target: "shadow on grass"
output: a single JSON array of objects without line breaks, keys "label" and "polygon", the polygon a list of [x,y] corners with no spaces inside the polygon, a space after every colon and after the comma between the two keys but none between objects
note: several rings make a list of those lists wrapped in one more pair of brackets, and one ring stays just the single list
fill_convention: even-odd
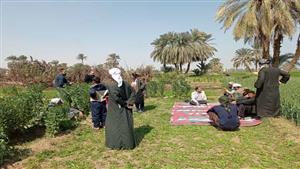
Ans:
[{"label": "shadow on grass", "polygon": [[137,143],[137,147],[139,145],[145,136],[146,134],[150,133],[153,128],[152,126],[148,125],[145,125],[141,126],[137,128],[135,128],[135,134]]},{"label": "shadow on grass", "polygon": [[46,127],[44,126],[35,126],[23,131],[16,131],[12,133],[9,134],[10,141],[9,142],[10,145],[14,145],[23,143],[28,142],[30,142],[36,139],[41,138],[45,135],[46,131]]},{"label": "shadow on grass", "polygon": [[150,111],[156,108],[158,106],[154,105],[147,105],[144,107],[145,111]]},{"label": "shadow on grass", "polygon": [[22,160],[27,158],[32,155],[32,153],[31,149],[25,148],[21,149],[17,148],[11,148],[13,149],[9,150],[9,154],[7,158],[5,159],[4,160],[4,164],[1,166],[0,164],[0,168],[6,169],[11,168],[17,168],[17,166],[15,166],[15,163]]}]

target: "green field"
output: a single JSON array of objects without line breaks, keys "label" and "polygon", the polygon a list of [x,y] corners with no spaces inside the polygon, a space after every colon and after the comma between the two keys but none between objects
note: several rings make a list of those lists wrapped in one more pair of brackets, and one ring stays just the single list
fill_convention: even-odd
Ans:
[{"label": "green field", "polygon": [[70,133],[54,138],[42,138],[19,146],[23,148],[29,148],[33,151],[31,155],[15,165],[27,168],[300,168],[300,129],[283,118],[273,119],[265,119],[262,125],[256,127],[242,128],[237,132],[227,132],[219,131],[210,126],[171,126],[169,122],[170,116],[170,110],[175,100],[171,99],[147,99],[147,112],[143,114],[134,113],[136,134],[139,141],[139,146],[135,149],[131,151],[113,151],[104,147],[104,131],[94,131],[90,126],[90,121],[83,121],[80,127]]},{"label": "green field", "polygon": [[[112,168],[300,168],[300,128],[293,122],[282,117],[274,119],[264,119],[261,125],[254,127],[245,127],[236,132],[227,132],[219,131],[213,127],[209,126],[171,126],[169,122],[171,108],[176,100],[169,92],[168,97],[148,98],[146,101],[146,112],[142,114],[135,113],[134,115],[136,136],[139,143],[138,147],[131,151],[113,151],[104,147],[104,130],[96,131],[91,128],[91,122],[90,118],[81,122],[81,124],[74,130],[70,130],[63,133],[54,138],[50,138],[45,136],[28,141],[17,143],[16,147],[19,153],[12,159],[15,163],[8,163],[8,165],[13,164],[15,168]],[[227,77],[217,75],[197,77],[188,77],[187,80],[193,85],[201,85],[205,89],[210,101],[215,102],[218,96],[222,94],[222,89],[224,84],[229,81],[239,82],[245,86],[252,88],[255,77],[254,75],[242,73]],[[298,112],[299,108],[299,96],[299,92],[300,80],[299,73],[293,73],[291,80],[288,84],[281,87],[282,99],[284,101],[283,114]],[[57,95],[56,91],[52,89],[48,89],[44,91],[48,99]],[[295,107],[292,109],[284,106],[290,104]]]}]

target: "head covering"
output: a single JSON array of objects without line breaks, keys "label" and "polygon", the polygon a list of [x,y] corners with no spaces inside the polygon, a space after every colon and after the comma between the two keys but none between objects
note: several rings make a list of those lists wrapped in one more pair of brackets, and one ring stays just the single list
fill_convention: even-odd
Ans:
[{"label": "head covering", "polygon": [[109,73],[112,77],[118,84],[118,87],[121,87],[123,82],[123,80],[121,76],[121,70],[117,68],[113,68],[109,70]]},{"label": "head covering", "polygon": [[221,96],[221,98],[220,96],[218,100],[221,105],[226,105],[230,103],[230,101],[228,97],[226,96]]},{"label": "head covering", "polygon": [[259,61],[259,65],[261,65],[270,64],[271,62],[271,60],[267,59],[260,59]]},{"label": "head covering", "polygon": [[242,85],[237,83],[235,83],[233,84],[232,85],[233,88],[239,87],[242,87]]}]

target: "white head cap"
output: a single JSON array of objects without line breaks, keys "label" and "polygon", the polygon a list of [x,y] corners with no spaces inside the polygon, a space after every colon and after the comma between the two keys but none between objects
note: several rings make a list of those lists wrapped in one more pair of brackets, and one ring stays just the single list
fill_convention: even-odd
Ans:
[{"label": "white head cap", "polygon": [[242,87],[242,85],[237,83],[235,83],[231,86],[234,87]]},{"label": "white head cap", "polygon": [[109,70],[109,73],[112,77],[118,84],[118,87],[121,87],[122,85],[123,80],[121,76],[121,70],[117,68],[113,68]]}]

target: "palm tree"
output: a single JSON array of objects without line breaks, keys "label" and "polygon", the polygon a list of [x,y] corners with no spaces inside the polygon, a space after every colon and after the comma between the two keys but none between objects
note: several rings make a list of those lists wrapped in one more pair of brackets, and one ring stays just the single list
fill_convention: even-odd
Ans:
[{"label": "palm tree", "polygon": [[19,59],[15,56],[13,55],[12,55],[10,56],[9,56],[5,59],[8,61],[15,61]]},{"label": "palm tree", "polygon": [[189,70],[192,62],[200,61],[205,62],[209,57],[213,56],[216,49],[209,43],[212,39],[210,34],[207,34],[196,29],[194,29],[189,32],[184,32],[178,33],[170,32],[162,35],[151,43],[154,47],[152,54],[151,52],[151,57],[154,61],[158,61],[162,63],[165,68],[167,64],[174,64],[175,68],[181,72],[183,71],[182,65],[187,64],[186,74]]},{"label": "palm tree", "polygon": [[234,58],[231,61],[233,62],[233,66],[236,68],[237,68],[241,66],[245,66],[248,71],[251,71],[251,66],[253,62],[253,54],[251,49],[243,48],[236,50],[236,54]]},{"label": "palm tree", "polygon": [[86,60],[87,58],[87,56],[82,53],[80,53],[79,55],[78,53],[77,59],[82,61],[81,62],[83,65],[83,60]]},{"label": "palm tree", "polygon": [[272,18],[274,23],[273,44],[273,56],[274,66],[278,67],[280,63],[280,49],[281,45],[284,35],[288,36],[289,38],[293,38],[292,37],[295,32],[297,24],[297,20],[299,19],[300,13],[300,3],[298,0],[297,2],[293,0],[278,0],[273,2],[274,4],[272,9],[273,13]]},{"label": "palm tree", "polygon": [[208,65],[208,69],[209,68],[211,72],[218,73],[222,73],[223,69],[223,65],[220,60],[219,58],[213,58],[209,61]]},{"label": "palm tree", "polygon": [[[223,23],[223,28],[227,30],[235,24],[233,32],[234,36],[236,40],[243,39],[245,43],[249,42],[261,44],[263,52],[263,58],[270,58],[269,49],[270,51],[270,43],[274,38],[274,48],[274,52],[273,56],[277,62],[278,58],[280,55],[280,46],[284,35],[291,37],[295,31],[295,21],[292,14],[291,14],[293,1],[291,0],[229,0],[225,3],[217,10],[216,20]],[[295,1],[294,3],[299,3]]]},{"label": "palm tree", "polygon": [[110,69],[111,68],[116,67],[120,66],[119,65],[120,56],[115,53],[111,53],[106,60],[105,64],[104,64],[106,68]]},{"label": "palm tree", "polygon": [[158,39],[155,40],[150,44],[154,46],[154,50],[152,52],[150,56],[154,61],[158,61],[164,65],[162,66],[166,67],[167,64],[174,64],[175,68],[178,69],[178,66],[177,61],[174,57],[174,51],[175,41],[177,37],[177,34],[173,32],[168,32],[168,33],[161,35],[160,36]]},{"label": "palm tree", "polygon": [[190,31],[191,37],[191,45],[193,49],[193,52],[190,58],[189,57],[187,68],[185,73],[189,73],[188,72],[190,68],[190,63],[193,62],[200,61],[201,63],[199,64],[202,64],[208,59],[213,56],[214,56],[214,54],[217,50],[218,49],[214,48],[210,42],[213,40],[211,34],[208,34],[204,32],[201,32],[197,29],[193,29]]}]

